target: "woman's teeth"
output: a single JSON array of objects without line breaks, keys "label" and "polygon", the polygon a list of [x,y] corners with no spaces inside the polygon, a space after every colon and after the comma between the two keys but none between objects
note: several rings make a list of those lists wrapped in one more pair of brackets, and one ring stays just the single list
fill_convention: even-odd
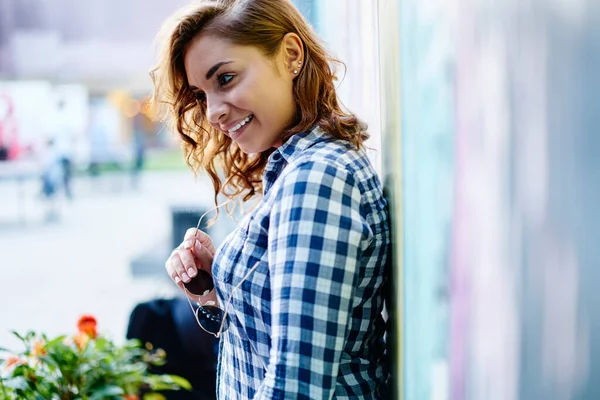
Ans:
[{"label": "woman's teeth", "polygon": [[251,114],[235,126],[228,131],[229,133],[233,133],[235,132],[247,123],[251,121],[253,117],[253,115]]}]

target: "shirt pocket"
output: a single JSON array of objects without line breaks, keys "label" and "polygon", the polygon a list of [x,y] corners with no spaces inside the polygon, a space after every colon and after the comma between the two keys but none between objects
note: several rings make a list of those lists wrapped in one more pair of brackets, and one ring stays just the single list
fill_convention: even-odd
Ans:
[{"label": "shirt pocket", "polygon": [[[265,327],[270,326],[270,300],[271,296],[270,287],[270,281],[268,267],[268,262],[254,257],[246,257],[243,253],[239,263],[233,266],[234,270],[232,276],[233,277],[231,287],[233,291],[236,286],[238,287],[232,298],[232,306],[237,310],[242,312],[244,319],[253,318],[260,319],[256,323]],[[259,325],[255,328],[261,328]]]},{"label": "shirt pocket", "polygon": [[227,249],[221,258],[217,279],[219,279],[223,290],[223,307],[231,295],[230,312],[234,312],[238,317],[239,322],[244,326],[268,332],[270,325],[270,301],[271,297],[267,247],[267,235],[259,225],[259,219],[252,215],[242,221],[234,233],[228,238]]},{"label": "shirt pocket", "polygon": [[230,291],[228,288],[229,284],[235,280],[234,272],[234,265],[239,264],[242,257],[242,251],[248,232],[249,223],[251,218],[248,216],[241,221],[236,229],[229,234],[221,245],[217,248],[213,264],[213,276],[223,291],[227,296]]},{"label": "shirt pocket", "polygon": [[247,259],[234,267],[235,284],[231,287],[239,286],[233,295],[230,306],[236,316],[236,325],[240,331],[240,337],[249,340],[252,344],[253,352],[257,350],[259,357],[268,360],[271,343],[271,319],[270,286],[267,262],[262,260],[251,263]]}]

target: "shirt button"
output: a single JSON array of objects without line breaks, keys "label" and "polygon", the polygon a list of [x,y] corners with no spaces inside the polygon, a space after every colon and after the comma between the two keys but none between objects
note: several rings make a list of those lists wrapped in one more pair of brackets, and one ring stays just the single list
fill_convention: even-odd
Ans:
[{"label": "shirt button", "polygon": [[277,161],[281,160],[281,154],[277,152],[275,153],[273,153],[272,159],[273,161]]}]

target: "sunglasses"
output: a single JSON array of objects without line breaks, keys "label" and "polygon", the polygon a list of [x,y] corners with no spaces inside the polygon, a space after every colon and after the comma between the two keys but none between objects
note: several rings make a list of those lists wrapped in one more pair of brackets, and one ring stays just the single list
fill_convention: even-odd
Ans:
[{"label": "sunglasses", "polygon": [[[199,308],[195,309],[188,295],[186,298],[199,326],[207,333],[212,335],[219,340],[221,334],[228,329],[229,325],[227,321],[228,310],[233,296],[242,284],[259,265],[258,261],[247,273],[244,277],[234,288],[231,292],[224,308],[224,309],[219,308],[214,301],[208,301],[204,304],[197,303]],[[182,283],[186,294],[197,296],[202,296],[214,289],[214,284],[213,279],[210,274],[202,270],[198,270],[197,276],[192,279],[187,283]],[[203,219],[207,214],[229,203],[231,199],[207,211],[201,215],[197,224],[195,237],[196,239]]]},{"label": "sunglasses", "polygon": [[[198,302],[198,308],[195,310],[189,297],[190,296],[186,296],[189,305],[195,317],[198,324],[205,332],[210,334],[219,339],[221,334],[228,329],[229,325],[227,321],[228,310],[234,294],[255,269],[256,270],[260,263],[257,262],[247,273],[244,277],[234,288],[231,292],[224,308],[224,309],[219,308],[213,301],[208,301],[202,305]],[[198,279],[201,275],[203,280],[210,282],[213,289],[212,279],[209,274],[203,271],[199,271],[198,274],[192,281]],[[189,294],[197,296],[202,295],[189,290],[184,283],[184,290]],[[206,290],[199,293],[206,293]],[[209,287],[205,285],[202,287]]]}]

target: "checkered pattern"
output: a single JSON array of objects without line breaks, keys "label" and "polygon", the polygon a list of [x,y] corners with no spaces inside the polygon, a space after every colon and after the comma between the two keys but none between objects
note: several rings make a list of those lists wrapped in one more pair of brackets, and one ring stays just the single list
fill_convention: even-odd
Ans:
[{"label": "checkered pattern", "polygon": [[229,328],[221,338],[218,378],[219,399],[380,399],[388,371],[382,359],[384,351],[384,325],[382,319],[384,270],[389,248],[389,230],[386,206],[379,181],[365,153],[354,149],[347,142],[335,140],[317,128],[293,137],[271,155],[264,174],[264,198],[218,249],[214,259],[213,272],[220,304],[224,306],[233,288],[242,281],[248,270],[258,262],[258,266],[234,294],[229,310]]}]

